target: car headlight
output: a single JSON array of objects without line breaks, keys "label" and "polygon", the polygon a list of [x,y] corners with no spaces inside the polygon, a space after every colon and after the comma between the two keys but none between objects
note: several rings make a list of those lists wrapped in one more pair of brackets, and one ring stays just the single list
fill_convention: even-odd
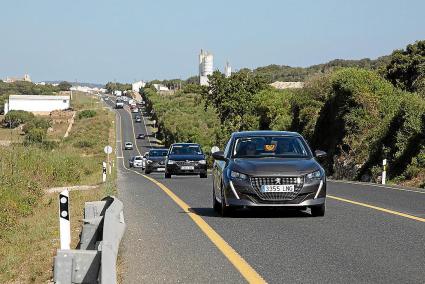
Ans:
[{"label": "car headlight", "polygon": [[310,173],[306,175],[306,183],[310,183],[316,181],[321,180],[323,176],[322,172],[319,170],[318,169],[317,171]]},{"label": "car headlight", "polygon": [[245,174],[238,172],[234,171],[230,171],[230,178],[232,179],[247,180],[248,178],[249,177]]},{"label": "car headlight", "polygon": [[206,160],[199,160],[198,163],[204,165],[206,164]]},{"label": "car headlight", "polygon": [[175,164],[175,161],[173,160],[168,160],[168,162],[167,163],[171,165],[171,164]]}]

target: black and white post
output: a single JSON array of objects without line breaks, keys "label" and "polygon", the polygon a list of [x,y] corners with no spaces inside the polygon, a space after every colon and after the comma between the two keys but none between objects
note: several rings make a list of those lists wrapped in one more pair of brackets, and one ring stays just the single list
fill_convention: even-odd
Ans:
[{"label": "black and white post", "polygon": [[60,232],[60,248],[63,249],[70,249],[71,239],[70,221],[69,206],[69,191],[67,190],[63,190],[59,195],[59,210]]},{"label": "black and white post", "polygon": [[102,168],[102,178],[103,182],[106,182],[106,178],[107,172],[106,162],[101,162],[103,163]]}]

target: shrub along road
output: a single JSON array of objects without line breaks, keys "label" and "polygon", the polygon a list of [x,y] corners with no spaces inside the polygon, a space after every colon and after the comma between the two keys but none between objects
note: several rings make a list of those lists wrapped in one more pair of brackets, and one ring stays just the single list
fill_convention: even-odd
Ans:
[{"label": "shrub along road", "polygon": [[[422,206],[425,202],[425,195],[423,190],[408,190],[335,182],[328,182],[327,214],[322,218],[313,218],[304,212],[266,211],[240,211],[230,218],[221,218],[211,209],[211,176],[206,180],[195,177],[175,177],[165,180],[162,174],[152,174],[147,177],[139,170],[127,170],[129,157],[146,151],[149,147],[149,140],[134,141],[134,133],[147,133],[143,124],[132,123],[132,114],[125,110],[118,110],[118,156],[121,155],[118,180],[119,195],[125,205],[125,213],[128,229],[123,243],[124,281],[129,283],[146,282],[152,283],[167,282],[243,282],[247,280],[264,280],[271,283],[294,282],[310,283],[331,282],[422,282],[425,277],[423,268],[424,250],[425,211]],[[132,151],[121,151],[123,141],[137,142],[137,148]]]}]

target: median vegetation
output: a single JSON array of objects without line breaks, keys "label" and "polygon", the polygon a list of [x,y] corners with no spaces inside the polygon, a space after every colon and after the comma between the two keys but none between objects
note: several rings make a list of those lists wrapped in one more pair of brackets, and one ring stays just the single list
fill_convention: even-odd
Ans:
[{"label": "median vegetation", "polygon": [[358,180],[375,182],[379,181],[382,160],[387,159],[389,164],[388,175],[391,182],[412,186],[425,187],[425,72],[422,67],[425,63],[425,41],[419,41],[374,62],[368,61],[353,67],[336,67],[310,75],[302,89],[277,90],[268,85],[270,80],[250,70],[242,70],[227,78],[218,71],[209,77],[210,87],[204,87],[189,85],[176,92],[159,94],[149,87],[141,91],[147,103],[148,111],[152,111],[153,117],[157,120],[161,137],[166,144],[183,141],[201,143],[206,150],[213,145],[218,145],[222,148],[232,131],[263,129],[296,131],[304,135],[313,148],[327,151],[329,155],[324,164],[329,174],[338,179]]}]

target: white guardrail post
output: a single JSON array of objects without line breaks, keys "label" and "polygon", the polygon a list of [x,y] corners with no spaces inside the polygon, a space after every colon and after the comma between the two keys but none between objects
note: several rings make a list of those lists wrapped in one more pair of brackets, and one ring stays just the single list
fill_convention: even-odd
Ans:
[{"label": "white guardrail post", "polygon": [[69,207],[69,191],[67,190],[63,190],[59,195],[59,212],[60,234],[60,248],[63,250],[68,250],[70,249],[71,239],[70,220]]},{"label": "white guardrail post", "polygon": [[385,185],[386,183],[386,171],[387,163],[387,159],[384,159],[382,163],[383,167],[382,176],[382,184]]}]

